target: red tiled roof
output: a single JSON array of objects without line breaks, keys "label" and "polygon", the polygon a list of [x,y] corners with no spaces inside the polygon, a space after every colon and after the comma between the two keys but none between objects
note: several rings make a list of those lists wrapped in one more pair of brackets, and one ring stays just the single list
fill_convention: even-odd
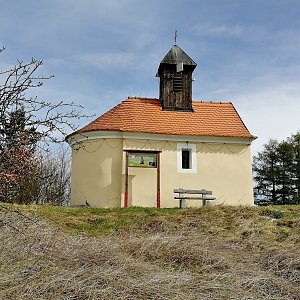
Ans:
[{"label": "red tiled roof", "polygon": [[193,106],[194,112],[170,111],[162,111],[161,102],[159,99],[140,98],[128,98],[81,129],[76,132],[86,132],[100,130],[105,130],[129,132],[179,135],[206,136],[229,137],[257,138],[250,134],[231,102],[202,102],[193,101]]}]

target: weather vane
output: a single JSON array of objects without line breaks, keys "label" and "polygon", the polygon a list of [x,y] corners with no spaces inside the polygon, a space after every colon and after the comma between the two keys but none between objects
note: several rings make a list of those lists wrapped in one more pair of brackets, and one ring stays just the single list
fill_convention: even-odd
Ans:
[{"label": "weather vane", "polygon": [[175,41],[175,45],[176,45],[177,39],[177,30],[175,30],[174,41]]}]

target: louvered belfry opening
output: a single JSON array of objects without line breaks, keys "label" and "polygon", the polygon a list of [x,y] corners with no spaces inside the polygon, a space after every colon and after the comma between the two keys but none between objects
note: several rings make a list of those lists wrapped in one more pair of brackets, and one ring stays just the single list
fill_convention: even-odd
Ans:
[{"label": "louvered belfry opening", "polygon": [[157,75],[160,80],[160,93],[159,97],[161,101],[163,110],[184,111],[193,111],[192,104],[192,73],[196,67],[196,63],[178,46],[174,45],[166,55],[160,63]]},{"label": "louvered belfry opening", "polygon": [[181,92],[183,88],[183,82],[182,78],[183,79],[181,74],[177,75],[174,75],[173,80],[173,91],[176,92]]}]

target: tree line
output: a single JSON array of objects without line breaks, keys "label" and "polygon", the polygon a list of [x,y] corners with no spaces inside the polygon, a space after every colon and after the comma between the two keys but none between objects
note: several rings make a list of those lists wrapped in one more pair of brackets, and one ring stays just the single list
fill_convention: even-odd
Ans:
[{"label": "tree line", "polygon": [[254,179],[256,183],[256,187],[258,194],[262,195],[269,200],[271,204],[300,204],[300,131],[280,142],[275,139],[270,139],[268,143],[264,145],[263,150],[253,157],[253,163]]}]

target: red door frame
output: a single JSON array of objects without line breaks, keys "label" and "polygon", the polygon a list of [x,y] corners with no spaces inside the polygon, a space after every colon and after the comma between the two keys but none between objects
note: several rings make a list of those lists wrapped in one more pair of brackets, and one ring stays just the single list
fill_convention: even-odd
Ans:
[{"label": "red door frame", "polygon": [[161,204],[160,191],[160,152],[162,151],[147,151],[125,150],[126,152],[125,174],[125,183],[124,202],[124,208],[127,208],[128,206],[128,168],[129,170],[128,161],[129,153],[132,152],[145,152],[156,153],[156,158],[157,164],[156,168],[157,170],[157,208],[160,208]]}]

